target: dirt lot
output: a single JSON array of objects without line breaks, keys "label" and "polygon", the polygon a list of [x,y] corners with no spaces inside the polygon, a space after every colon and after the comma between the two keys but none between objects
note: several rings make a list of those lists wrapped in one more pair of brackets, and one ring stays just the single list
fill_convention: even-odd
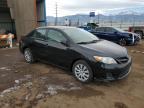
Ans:
[{"label": "dirt lot", "polygon": [[18,48],[8,49],[0,49],[0,108],[144,108],[144,40],[140,45],[134,46],[127,46],[129,53],[133,59],[133,64],[132,71],[128,78],[120,81],[110,82],[103,82],[95,81],[89,84],[82,84],[73,78],[73,77],[70,73],[53,66],[46,64],[42,63],[28,64],[24,62],[23,56],[19,52]]}]

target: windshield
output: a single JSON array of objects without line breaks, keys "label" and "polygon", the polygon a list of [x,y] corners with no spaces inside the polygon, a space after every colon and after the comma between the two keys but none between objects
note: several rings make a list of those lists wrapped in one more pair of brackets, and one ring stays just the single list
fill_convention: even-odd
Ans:
[{"label": "windshield", "polygon": [[92,34],[82,29],[78,28],[70,28],[62,30],[76,43],[82,43],[93,42],[99,40],[99,38]]},{"label": "windshield", "polygon": [[125,31],[119,28],[116,28],[114,29],[120,32],[125,32]]}]

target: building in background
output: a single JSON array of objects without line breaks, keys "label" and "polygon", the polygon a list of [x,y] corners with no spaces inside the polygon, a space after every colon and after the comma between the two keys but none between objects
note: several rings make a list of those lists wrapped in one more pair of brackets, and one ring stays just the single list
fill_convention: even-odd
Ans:
[{"label": "building in background", "polygon": [[7,4],[7,0],[0,0],[0,33],[3,31],[14,33],[15,33],[15,27],[14,22],[11,18],[10,9],[9,9]]},{"label": "building in background", "polygon": [[12,33],[16,31],[17,39],[19,40],[21,36],[23,36],[27,34],[29,32],[35,28],[39,26],[42,26],[46,24],[46,13],[45,4],[45,0],[0,0],[0,29],[5,29],[10,32],[12,32]]}]

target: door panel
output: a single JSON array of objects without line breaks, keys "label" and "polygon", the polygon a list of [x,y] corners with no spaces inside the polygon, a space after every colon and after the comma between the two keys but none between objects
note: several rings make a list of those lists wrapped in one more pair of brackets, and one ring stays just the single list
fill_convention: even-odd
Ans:
[{"label": "door panel", "polygon": [[33,42],[33,46],[32,44],[33,49],[32,47],[34,53],[36,54],[34,55],[41,59],[45,59],[46,55],[45,51],[47,47],[48,43],[48,42],[41,40],[35,39]]},{"label": "door panel", "polygon": [[105,32],[105,28],[104,27],[100,27],[96,29],[96,34],[99,38],[104,39],[106,39]]},{"label": "door panel", "polygon": [[115,42],[117,39],[117,34],[116,34],[114,29],[110,27],[106,27],[105,30],[105,36],[107,40]]},{"label": "door panel", "polygon": [[46,54],[44,53],[45,51],[45,49],[48,43],[47,42],[45,37],[46,35],[46,29],[39,29],[35,30],[34,36],[31,38],[33,38],[33,42],[32,43],[31,48],[35,56],[41,59],[44,59]]},{"label": "door panel", "polygon": [[57,30],[53,29],[49,29],[47,34],[47,38],[48,44],[46,49],[45,52],[47,54],[46,56],[46,60],[50,62],[60,66],[65,67],[66,65],[67,59],[68,61],[70,57],[69,54],[71,53],[68,53],[69,47],[66,47],[68,46],[62,44],[61,42],[63,41],[67,41],[67,39],[63,33]]},{"label": "door panel", "polygon": [[45,53],[47,53],[47,55],[46,59],[50,62],[61,66],[65,66],[65,64],[69,57],[68,54],[68,47],[65,46],[60,43],[52,41],[48,41],[49,45],[48,43],[47,49]]}]

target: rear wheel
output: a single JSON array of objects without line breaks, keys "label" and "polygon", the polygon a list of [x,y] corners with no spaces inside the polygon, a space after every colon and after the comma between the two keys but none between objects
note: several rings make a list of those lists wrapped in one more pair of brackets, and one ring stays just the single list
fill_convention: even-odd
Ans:
[{"label": "rear wheel", "polygon": [[85,83],[87,83],[93,80],[93,73],[90,67],[85,61],[81,60],[80,60],[76,62],[75,62],[72,68],[73,73],[76,78],[77,79],[82,82]]},{"label": "rear wheel", "polygon": [[119,43],[121,46],[125,46],[126,44],[126,40],[123,38],[122,37],[119,41]]},{"label": "rear wheel", "polygon": [[144,39],[143,34],[141,31],[137,31],[134,33],[138,34],[142,39],[143,37]]},{"label": "rear wheel", "polygon": [[24,57],[27,63],[33,63],[35,61],[31,51],[29,48],[26,48],[24,51]]}]

